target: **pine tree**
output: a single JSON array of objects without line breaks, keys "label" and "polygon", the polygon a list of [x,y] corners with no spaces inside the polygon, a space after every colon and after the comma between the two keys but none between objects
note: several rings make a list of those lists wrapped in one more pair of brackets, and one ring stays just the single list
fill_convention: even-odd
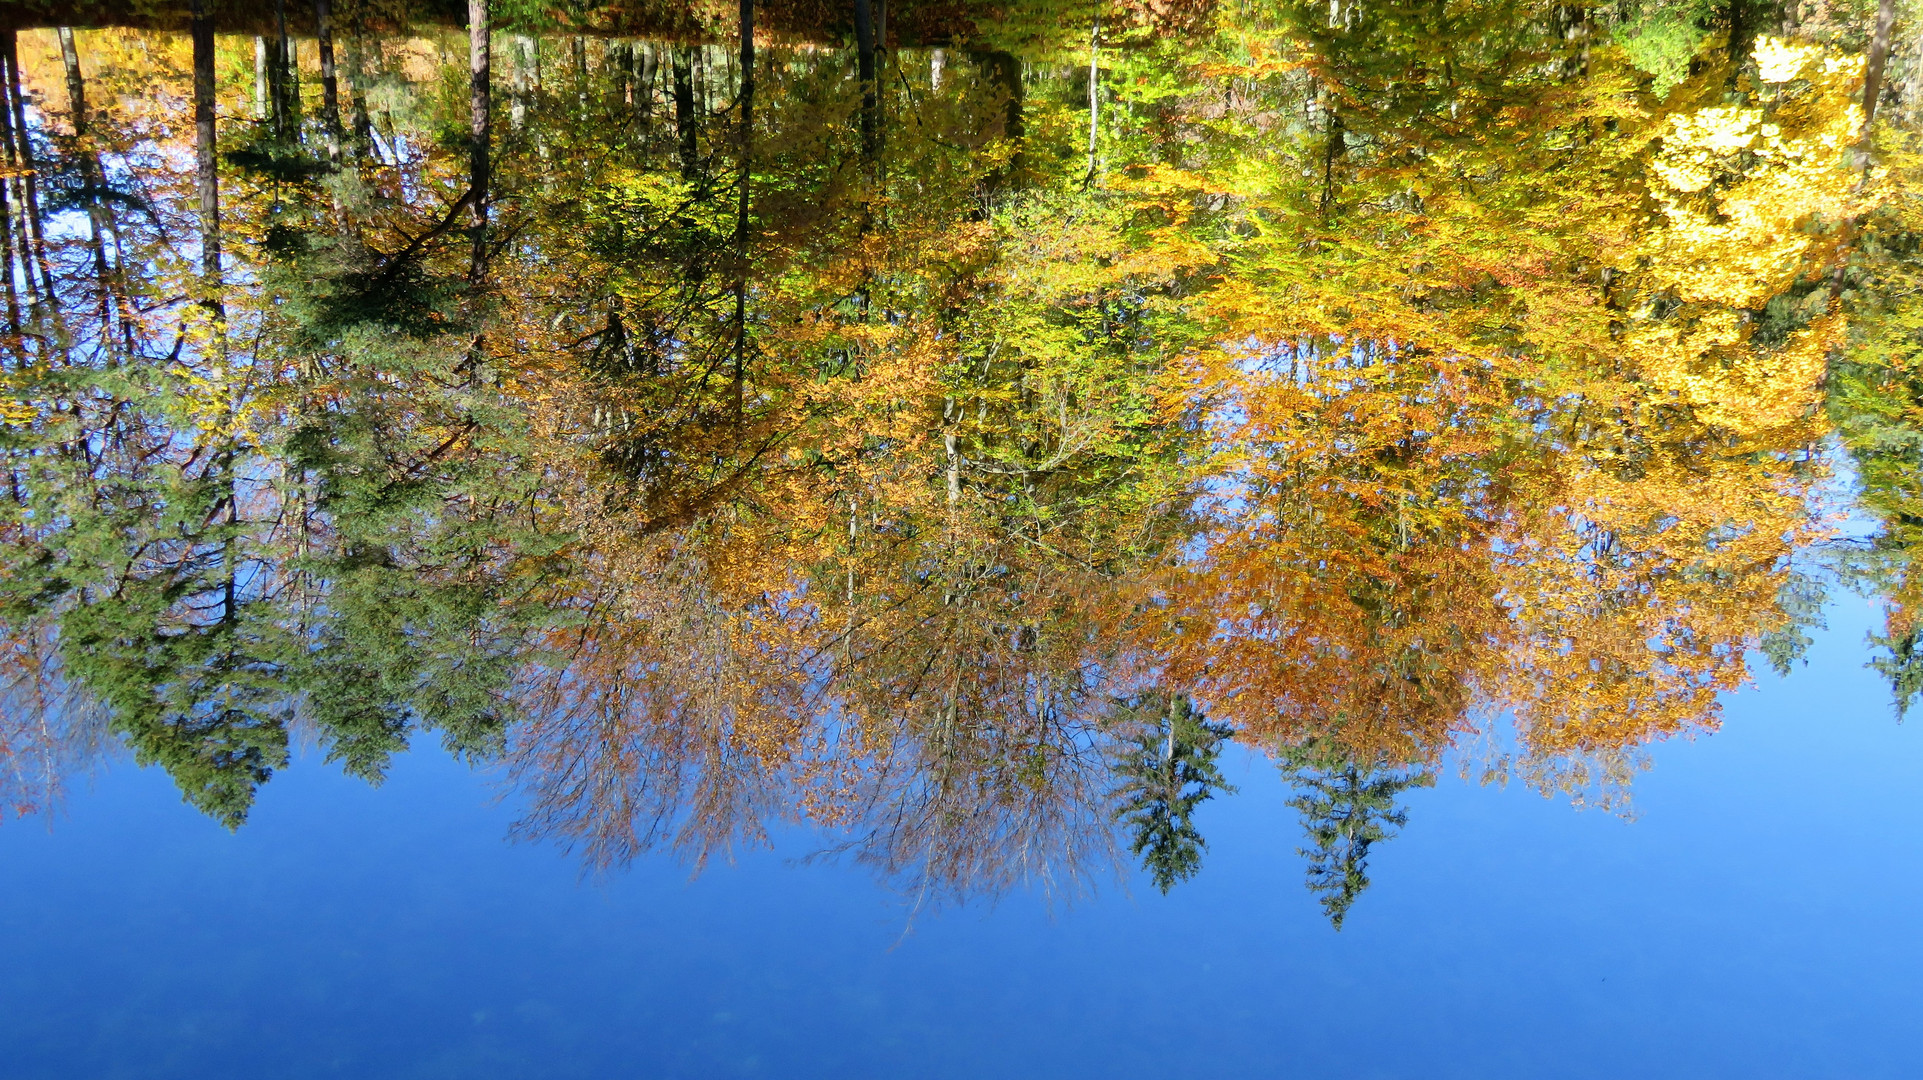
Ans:
[{"label": "pine tree", "polygon": [[1367,861],[1372,845],[1393,838],[1408,819],[1396,797],[1407,788],[1432,785],[1434,775],[1425,769],[1394,766],[1384,762],[1361,760],[1329,738],[1315,737],[1299,745],[1282,747],[1276,755],[1284,777],[1298,791],[1288,804],[1298,812],[1311,846],[1298,850],[1308,861],[1306,883],[1336,930],[1340,930],[1351,906],[1368,886]]},{"label": "pine tree", "polygon": [[1206,842],[1192,821],[1194,810],[1217,793],[1233,793],[1236,789],[1224,779],[1216,763],[1224,742],[1232,733],[1228,727],[1210,722],[1186,696],[1151,690],[1120,703],[1113,716],[1124,733],[1123,751],[1114,769],[1123,782],[1114,793],[1120,799],[1114,816],[1132,832],[1131,852],[1141,858],[1157,887],[1165,894],[1175,885],[1197,874]]}]

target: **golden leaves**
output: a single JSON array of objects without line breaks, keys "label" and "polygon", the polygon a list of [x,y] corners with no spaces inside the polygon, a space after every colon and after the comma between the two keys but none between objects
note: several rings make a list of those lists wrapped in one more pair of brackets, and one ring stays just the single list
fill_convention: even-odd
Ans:
[{"label": "golden leaves", "polygon": [[[1200,299],[1224,339],[1248,344],[1183,357],[1166,384],[1163,416],[1205,408],[1215,450],[1203,475],[1212,515],[1193,561],[1171,573],[1153,620],[1166,672],[1251,732],[1286,740],[1334,734],[1363,752],[1422,757],[1509,712],[1541,776],[1578,774],[1539,762],[1607,756],[1652,738],[1714,726],[1720,695],[1746,681],[1744,652],[1786,619],[1776,603],[1790,554],[1822,529],[1807,494],[1820,473],[1806,453],[1825,431],[1819,409],[1825,358],[1841,335],[1841,318],[1821,313],[1759,339],[1756,311],[1828,263],[1834,242],[1823,230],[1851,210],[1854,178],[1844,154],[1858,117],[1850,97],[1855,66],[1816,49],[1764,42],[1766,72],[1778,86],[1750,105],[1712,101],[1707,75],[1652,117],[1598,102],[1566,113],[1517,109],[1490,135],[1391,159],[1408,128],[1379,131],[1362,95],[1344,99],[1344,126],[1369,138],[1305,147],[1331,155],[1295,181],[1280,167],[1250,193],[1254,240],[1232,248],[1232,270]],[[1274,148],[1281,162],[1304,160],[1298,148]],[[1611,117],[1608,131],[1586,124],[1587,114]]]}]

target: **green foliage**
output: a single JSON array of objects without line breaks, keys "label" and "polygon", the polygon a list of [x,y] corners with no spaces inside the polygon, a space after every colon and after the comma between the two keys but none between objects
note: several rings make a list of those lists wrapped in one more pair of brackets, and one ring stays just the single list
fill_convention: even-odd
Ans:
[{"label": "green foliage", "polygon": [[1763,653],[1778,676],[1787,676],[1796,663],[1803,660],[1813,640],[1808,631],[1824,629],[1826,625],[1823,613],[1828,594],[1823,579],[1806,573],[1792,573],[1779,592],[1778,607],[1788,618],[1784,624],[1764,634],[1761,645]]},{"label": "green foliage", "polygon": [[1914,133],[1879,132],[1879,146],[1889,166],[1887,197],[1862,224],[1858,251],[1845,273],[1846,293],[1854,317],[1847,346],[1831,359],[1825,402],[1839,438],[1855,469],[1858,510],[1877,524],[1867,549],[1846,553],[1840,563],[1845,581],[1883,599],[1887,609],[1885,629],[1869,639],[1881,651],[1869,664],[1889,681],[1898,714],[1905,714],[1923,692],[1923,650],[1919,650],[1916,621],[1923,584],[1917,561],[1923,550],[1923,162]]},{"label": "green foliage", "polygon": [[1636,68],[1653,77],[1653,90],[1661,98],[1688,76],[1690,64],[1703,46],[1712,12],[1709,0],[1654,0],[1639,8],[1635,16],[1619,25],[1612,35]]},{"label": "green foliage", "polygon": [[383,777],[389,757],[405,748],[413,724],[440,731],[447,749],[470,759],[490,759],[499,755],[512,714],[507,693],[521,662],[522,635],[497,616],[501,606],[484,586],[423,581],[423,575],[376,562],[355,566],[347,559],[330,583],[327,618],[312,630],[313,647],[297,666],[296,680],[305,690],[305,712],[329,744],[329,760],[340,760],[347,772],[375,782]]},{"label": "green foliage", "polygon": [[174,780],[188,802],[231,829],[244,822],[259,786],[288,761],[285,698],[280,665],[272,660],[273,633],[263,640],[248,633],[255,628],[225,621],[202,627],[168,627],[165,615],[180,593],[178,580],[125,589],[121,595],[78,607],[61,624],[62,659],[72,679],[111,710],[111,728],[126,737],[140,765],[159,764]]},{"label": "green foliage", "polygon": [[1308,860],[1306,883],[1336,930],[1340,930],[1349,910],[1369,884],[1367,861],[1372,845],[1393,838],[1408,819],[1396,800],[1405,789],[1432,786],[1434,775],[1427,770],[1359,760],[1333,740],[1318,736],[1298,745],[1281,747],[1276,754],[1283,776],[1297,791],[1288,804],[1298,812],[1311,846],[1298,851]]},{"label": "green foliage", "polygon": [[1123,751],[1113,768],[1121,784],[1113,793],[1119,802],[1113,816],[1131,831],[1131,848],[1162,893],[1198,872],[1206,842],[1191,820],[1197,807],[1218,793],[1233,793],[1236,789],[1223,778],[1216,761],[1231,730],[1206,719],[1186,696],[1152,690],[1117,703],[1112,720],[1124,734]]},{"label": "green foliage", "polygon": [[65,563],[69,574],[103,555],[108,574],[89,581],[62,574],[63,602],[56,606],[61,659],[68,676],[110,712],[110,728],[125,737],[141,763],[163,765],[190,803],[233,829],[244,821],[255,792],[288,757],[282,677],[286,641],[269,617],[263,617],[255,601],[240,534],[220,519],[233,494],[233,479],[223,455],[211,471],[152,486],[140,503],[73,518],[63,534],[54,534],[41,565]]}]

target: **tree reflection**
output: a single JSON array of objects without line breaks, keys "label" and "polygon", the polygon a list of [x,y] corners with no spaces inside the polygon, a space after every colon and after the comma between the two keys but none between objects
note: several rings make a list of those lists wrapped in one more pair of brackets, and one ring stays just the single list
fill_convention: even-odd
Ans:
[{"label": "tree reflection", "polygon": [[665,848],[698,862],[797,824],[919,899],[956,899],[1030,882],[1071,891],[1121,861],[1117,828],[1163,892],[1200,867],[1199,803],[1230,788],[1215,761],[1230,739],[1278,761],[1309,833],[1310,886],[1338,927],[1367,883],[1366,855],[1404,821],[1396,796],[1475,744],[1545,787],[1581,788],[1654,739],[1712,727],[1755,647],[1788,664],[1812,603],[1796,557],[1822,536],[1824,393],[1887,525],[1869,579],[1892,598],[1890,667],[1904,701],[1912,691],[1903,453],[1908,149],[1870,186],[1853,159],[1860,63],[1839,48],[1720,22],[1679,65],[1646,13],[1619,26],[1551,4],[1504,4],[1451,15],[1304,4],[1104,13],[1092,62],[1086,12],[1067,4],[960,26],[931,11],[858,10],[852,47],[747,37],[754,9],[709,24],[691,8],[632,38],[610,13],[593,38],[471,6],[468,24],[396,33],[391,11],[317,4],[312,34],[199,9],[193,32],[36,30],[7,36],[5,429],[4,616],[18,664],[0,754],[15,807],[43,806],[95,716],[199,807],[236,826],[299,734],[372,783],[423,729],[466,758],[503,761],[525,800],[517,834],[566,845],[598,870]]},{"label": "tree reflection", "polygon": [[1132,849],[1163,894],[1198,872],[1206,842],[1192,820],[1195,809],[1218,793],[1232,793],[1237,789],[1225,780],[1216,763],[1224,743],[1234,732],[1197,715],[1192,703],[1183,697],[1149,693],[1119,703],[1117,721],[1123,726],[1122,753],[1114,768],[1120,782],[1116,815],[1132,833]]},{"label": "tree reflection", "polygon": [[1407,814],[1398,805],[1397,796],[1407,788],[1434,784],[1433,773],[1419,768],[1397,768],[1383,761],[1360,760],[1337,742],[1316,737],[1303,745],[1281,747],[1276,756],[1284,777],[1296,790],[1288,805],[1299,813],[1310,847],[1299,851],[1307,860],[1306,884],[1335,928],[1339,931],[1349,910],[1368,885],[1367,861],[1372,845],[1393,838],[1396,830],[1407,823]]}]

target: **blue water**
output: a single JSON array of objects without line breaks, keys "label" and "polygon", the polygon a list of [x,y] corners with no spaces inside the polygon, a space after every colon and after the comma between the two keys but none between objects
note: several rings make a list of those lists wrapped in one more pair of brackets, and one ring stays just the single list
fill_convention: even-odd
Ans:
[{"label": "blue water", "polygon": [[1636,787],[1634,822],[1509,788],[1444,781],[1407,795],[1410,825],[1372,859],[1373,886],[1335,934],[1302,886],[1297,824],[1271,769],[1239,764],[1241,795],[1207,806],[1200,822],[1212,845],[1202,875],[1165,899],[1140,879],[1064,909],[1031,895],[916,918],[857,868],[792,865],[783,853],[749,853],[694,880],[670,861],[645,862],[596,885],[555,849],[502,841],[513,812],[491,779],[429,752],[411,755],[379,790],[342,778],[312,755],[268,785],[249,825],[232,836],[181,804],[165,775],[120,764],[74,795],[60,819],[0,827],[0,1077],[1270,1077],[1910,1077],[1923,1075],[1923,726],[1894,722],[1884,688],[1861,665],[1870,609],[1853,599],[1836,607],[1805,668],[1731,699],[1722,733],[1660,746]]}]

